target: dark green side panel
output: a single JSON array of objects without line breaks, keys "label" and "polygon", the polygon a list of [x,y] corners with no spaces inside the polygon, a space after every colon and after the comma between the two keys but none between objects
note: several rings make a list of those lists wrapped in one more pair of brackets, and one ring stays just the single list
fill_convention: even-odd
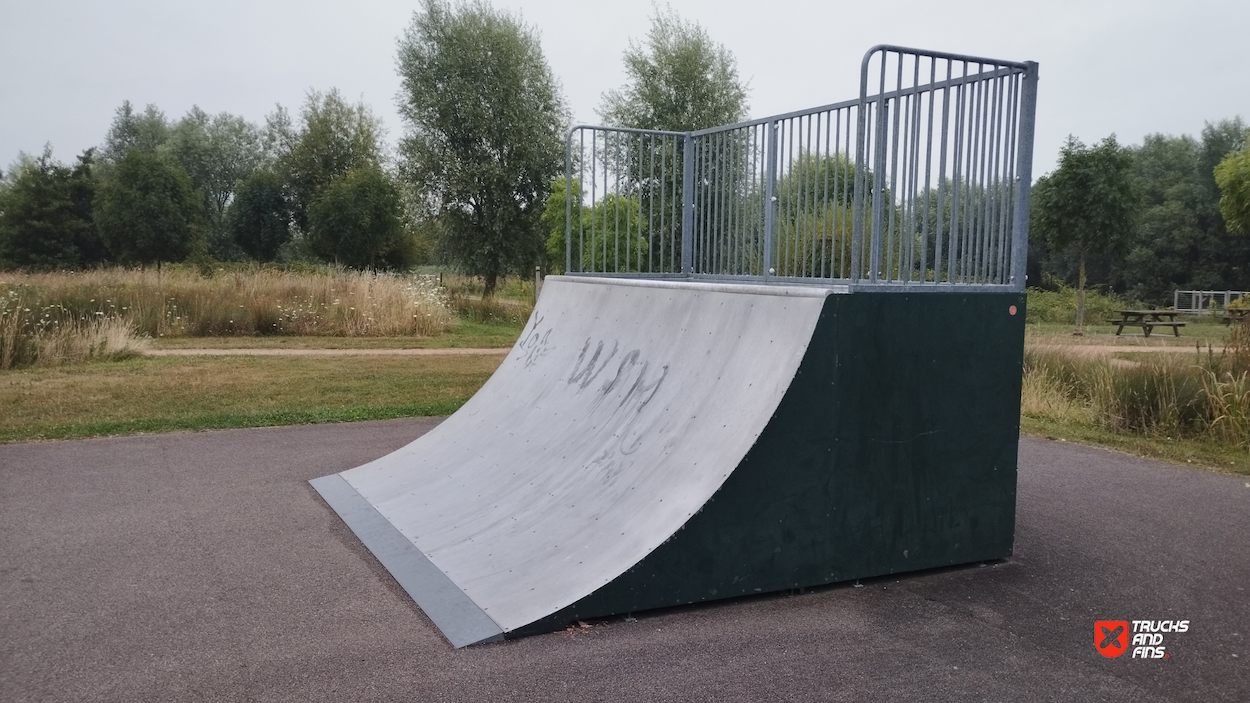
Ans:
[{"label": "dark green side panel", "polygon": [[675,535],[627,573],[572,606],[511,635],[554,630],[574,620],[1004,557],[1013,553],[1017,459],[1025,300],[1023,294],[854,294],[829,296],[798,374],[760,439],[710,502]]}]

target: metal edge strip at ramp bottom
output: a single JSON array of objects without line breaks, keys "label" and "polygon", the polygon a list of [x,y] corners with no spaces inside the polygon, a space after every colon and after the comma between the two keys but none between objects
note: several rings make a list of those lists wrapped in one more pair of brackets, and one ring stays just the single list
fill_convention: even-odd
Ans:
[{"label": "metal edge strip at ramp bottom", "polygon": [[332,474],[308,481],[312,486],[413,599],[456,648],[503,640],[503,630],[420,551],[338,474]]}]

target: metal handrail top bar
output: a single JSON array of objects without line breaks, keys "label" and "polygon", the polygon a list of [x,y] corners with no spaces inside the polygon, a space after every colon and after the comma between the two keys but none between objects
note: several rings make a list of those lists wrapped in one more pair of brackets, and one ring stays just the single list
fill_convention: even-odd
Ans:
[{"label": "metal handrail top bar", "polygon": [[976,56],[936,51],[886,44],[872,46],[866,53],[863,60],[867,62],[874,53],[885,51],[899,53],[905,53],[955,61],[1011,67],[1026,71],[1030,65],[1026,62],[1019,62]]},{"label": "metal handrail top bar", "polygon": [[684,137],[690,133],[625,127],[607,126],[588,124],[579,124],[570,128],[566,136],[566,144],[571,140],[573,135],[580,130],[588,130],[617,132],[644,135],[657,135],[679,137]]},{"label": "metal handrail top bar", "polygon": [[[1012,66],[1009,68],[1003,68],[962,76],[948,80],[942,80],[899,90],[894,90],[869,96],[865,100],[869,103],[884,100],[892,100],[904,95],[912,95],[928,90],[941,90],[961,85],[969,85],[981,80],[1018,74],[1022,72]],[[783,121],[836,110],[843,110],[859,106],[859,97],[837,103],[780,114],[729,125],[713,126],[709,128],[691,131],[690,136],[702,136]],[[685,136],[684,131],[658,131],[656,130],[630,130],[650,134],[664,134]],[[579,125],[576,129],[591,129],[591,125]],[[623,128],[594,128],[605,130]]]},{"label": "metal handrail top bar", "polygon": [[[1027,71],[1029,67],[1027,63],[967,55],[916,49],[894,45],[882,44],[873,47],[867,51],[863,59],[865,67],[875,53],[884,51],[915,54],[933,58],[977,64],[981,66],[992,66],[994,70],[980,70],[976,73],[897,90],[866,96],[868,102],[877,102],[923,91],[944,89],[972,83],[990,78],[996,78]],[[845,109],[859,105],[861,101],[857,98],[819,106],[723,125],[686,132],[584,124],[575,125],[568,132],[569,139],[577,130],[590,129],[639,134],[675,136],[701,136],[755,126],[835,110]]]},{"label": "metal handrail top bar", "polygon": [[[1023,71],[1013,67],[1000,67],[992,71],[985,71],[903,89],[866,96],[866,102],[877,102],[925,91],[939,90],[973,83],[990,78],[997,78],[1020,73]],[[819,113],[856,107],[861,103],[858,98],[835,103],[759,118],[729,125],[719,126],[693,131],[687,134],[696,137],[773,123]],[[688,133],[660,132],[652,130],[627,130],[638,132],[683,136]],[[594,127],[603,130],[624,130],[624,128],[604,127]],[[592,125],[582,125],[573,129],[592,128]]]}]

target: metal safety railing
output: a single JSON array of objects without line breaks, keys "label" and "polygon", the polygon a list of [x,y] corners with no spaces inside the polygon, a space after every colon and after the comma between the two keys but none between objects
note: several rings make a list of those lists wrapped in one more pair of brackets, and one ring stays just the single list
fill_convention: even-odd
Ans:
[{"label": "metal safety railing", "polygon": [[1179,312],[1196,313],[1209,312],[1213,310],[1226,310],[1233,301],[1248,299],[1250,292],[1227,290],[1223,291],[1205,290],[1175,290],[1173,309]]},{"label": "metal safety railing", "polygon": [[1021,63],[880,45],[864,55],[859,99],[731,125],[686,133],[596,126],[576,126],[569,132],[566,154],[565,271],[571,274],[833,282],[878,289],[941,290],[979,286],[1024,290],[1037,63]]}]

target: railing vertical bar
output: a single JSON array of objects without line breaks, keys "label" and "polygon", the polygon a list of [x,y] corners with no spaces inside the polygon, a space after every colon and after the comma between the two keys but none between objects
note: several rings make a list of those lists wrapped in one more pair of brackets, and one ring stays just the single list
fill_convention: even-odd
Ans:
[{"label": "railing vertical bar", "polygon": [[786,219],[785,224],[788,230],[786,238],[788,269],[787,276],[798,276],[801,264],[801,246],[799,229],[799,212],[800,200],[802,196],[801,175],[795,173],[796,156],[795,158],[796,145],[801,145],[802,135],[802,117],[788,119],[787,123],[783,153],[785,155],[787,191],[786,204]]},{"label": "railing vertical bar", "polygon": [[[889,198],[883,198],[883,207],[888,208],[888,215],[886,219],[884,240],[885,268],[883,272],[887,281],[896,281],[898,277],[895,271],[896,255],[896,213],[895,200],[898,196],[900,144],[900,123],[902,114],[905,110],[904,95],[900,94],[894,101],[894,111],[891,130],[889,177],[890,181]],[[895,79],[895,90],[901,93],[903,86],[904,55],[899,53],[897,64],[897,75]]]},{"label": "railing vertical bar", "polygon": [[919,92],[920,81],[921,57],[917,56],[914,63],[913,85],[917,87],[913,100],[912,123],[911,184],[909,200],[910,213],[907,228],[909,281],[924,282],[924,268],[919,258],[923,257],[924,245],[922,240],[917,252],[918,235],[921,229],[917,224],[919,210],[920,166],[920,155],[922,143],[926,140],[921,128],[923,116],[923,106],[929,96],[929,91]]},{"label": "railing vertical bar", "polygon": [[768,144],[765,155],[764,197],[764,277],[769,278],[773,273],[773,256],[774,236],[776,232],[776,185],[778,185],[778,131],[780,123],[769,123]]},{"label": "railing vertical bar", "polygon": [[571,207],[572,195],[572,159],[571,155],[572,147],[572,138],[566,140],[565,149],[565,199],[566,203],[565,232],[566,249],[565,254],[565,271],[570,271],[571,253],[572,211]]},{"label": "railing vertical bar", "polygon": [[1034,136],[1038,63],[1028,61],[1021,94],[1016,180],[1018,184],[1015,205],[1012,248],[1012,282],[1018,291],[1024,291],[1026,280],[1028,225],[1031,191],[1032,152]]},{"label": "railing vertical bar", "polygon": [[[928,95],[925,146],[923,188],[924,186],[924,201],[921,230],[922,236],[922,246],[919,273],[921,282],[927,281],[930,225],[932,202],[935,191],[932,180],[932,166],[935,104],[938,98],[937,91],[930,91]],[[929,62],[930,72],[930,84],[934,83],[936,79],[937,59],[931,57]],[[935,262],[934,283],[940,282],[939,273]]]},{"label": "railing vertical bar", "polygon": [[[981,198],[984,161],[984,109],[986,102],[983,82],[979,81],[973,84],[973,112],[971,142],[969,153],[969,178],[968,199],[969,211],[968,248],[970,255],[966,269],[969,281],[973,283],[979,282],[980,254],[980,234],[983,217],[981,211]],[[978,65],[977,74],[981,73],[985,67]]]},{"label": "railing vertical bar", "polygon": [[693,203],[694,183],[694,146],[693,137],[687,132],[683,139],[683,188],[681,200],[682,215],[681,236],[682,241],[681,252],[681,265],[683,274],[689,276],[693,274],[693,224],[694,207]]},{"label": "railing vertical bar", "polygon": [[920,190],[921,153],[926,139],[922,126],[924,119],[924,106],[930,96],[930,91],[921,89],[920,75],[921,57],[917,56],[912,79],[914,87],[911,109],[911,130],[909,134],[911,145],[909,166],[910,180],[908,200],[908,216],[906,220],[906,235],[908,239],[908,280],[912,282],[924,282],[923,268],[918,265],[923,252],[923,243],[919,238],[921,229],[919,215],[921,205]]},{"label": "railing vertical bar", "polygon": [[[948,276],[952,283],[962,283],[958,266],[958,257],[962,253],[959,249],[959,231],[961,224],[962,157],[964,108],[965,104],[965,85],[960,84],[956,89],[955,121],[953,133],[954,139],[952,159],[951,212],[950,238]],[[967,77],[967,62],[963,61],[963,77]]]},{"label": "railing vertical bar", "polygon": [[[951,95],[950,87],[942,88],[941,141],[938,162],[937,200],[935,234],[935,283],[943,283],[943,244],[945,240],[945,228],[950,226],[946,216],[947,184],[946,169],[948,161],[950,105]],[[953,78],[953,61],[946,58],[946,73],[948,82]],[[945,269],[946,282],[950,282],[950,270],[948,265]]]},{"label": "railing vertical bar", "polygon": [[833,274],[830,241],[831,234],[826,235],[827,225],[832,224],[832,217],[837,215],[831,211],[829,175],[831,169],[836,167],[836,161],[833,157],[833,153],[836,149],[831,146],[831,139],[833,135],[832,124],[836,111],[825,112],[825,149],[823,155],[823,183],[821,187],[821,201],[822,213],[820,233],[821,237],[820,278],[831,278]]},{"label": "railing vertical bar", "polygon": [[1000,202],[1001,192],[1001,151],[1003,131],[1004,105],[1006,98],[1004,78],[998,77],[994,79],[994,92],[993,113],[990,145],[991,149],[988,197],[989,201],[989,216],[987,221],[989,262],[986,268],[987,283],[996,283],[1000,273],[999,260],[1002,227]]},{"label": "railing vertical bar", "polygon": [[981,220],[976,231],[976,282],[985,284],[985,274],[986,256],[989,252],[985,237],[989,235],[990,216],[989,209],[990,164],[990,119],[993,102],[993,83],[981,82],[981,121],[981,138],[979,152],[980,160],[978,192],[981,200],[978,216]]},{"label": "railing vertical bar", "polygon": [[[599,133],[595,131],[592,135],[592,159],[591,180],[592,190],[590,204],[591,209],[590,216],[591,227],[590,240],[590,248],[591,252],[589,272],[597,272],[594,263],[594,253],[597,219],[595,215],[595,207],[597,203],[597,189],[599,184],[598,171],[598,163]],[[584,242],[581,252],[582,261],[578,270],[586,271],[587,269]],[[603,138],[606,147],[607,133],[603,133]]]},{"label": "railing vertical bar", "polygon": [[1000,283],[1010,284],[1011,274],[1010,266],[1012,251],[1012,220],[1017,190],[1015,178],[1016,138],[1019,120],[1019,103],[1020,73],[1012,74],[1009,82],[1010,90],[1007,129],[1005,140],[1006,153],[1004,160],[1003,217],[1004,227],[1002,242],[1002,253],[1000,265]]},{"label": "railing vertical bar", "polygon": [[[851,154],[851,140],[852,136],[850,107],[846,111],[846,124],[845,141],[841,138],[842,119],[839,111],[838,129],[839,133],[838,143],[842,148],[842,160],[838,165],[838,169],[835,173],[835,178],[840,175],[842,182],[841,213],[834,222],[841,232],[838,236],[839,246],[839,260],[838,277],[844,279],[852,278],[852,270],[847,257],[853,255],[848,249],[848,245],[853,246],[853,221],[848,221],[848,214],[852,219],[855,213],[853,184],[855,176],[855,169]],[[855,107],[857,120],[860,108]],[[851,231],[848,230],[847,224],[851,224]]]}]

